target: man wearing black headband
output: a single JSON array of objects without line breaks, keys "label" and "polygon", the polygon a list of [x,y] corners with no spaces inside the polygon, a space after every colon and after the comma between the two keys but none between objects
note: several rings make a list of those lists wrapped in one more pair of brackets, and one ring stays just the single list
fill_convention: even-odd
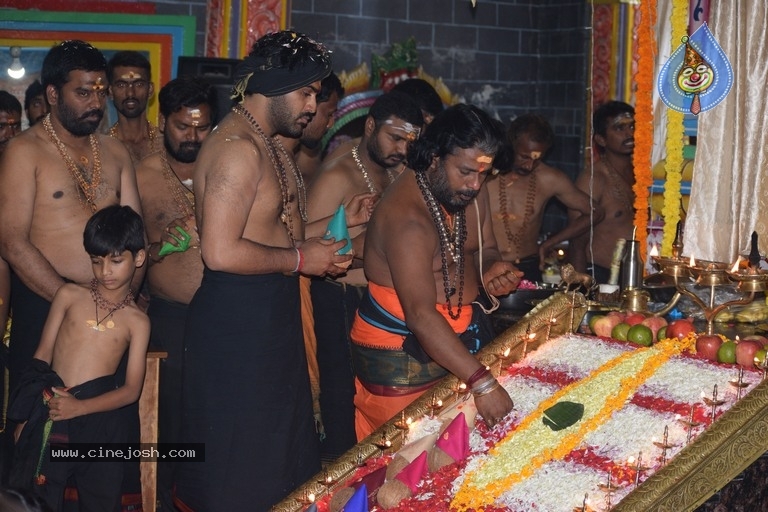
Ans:
[{"label": "man wearing black headband", "polygon": [[300,315],[298,275],[338,275],[351,257],[336,254],[347,242],[315,238],[304,240],[305,194],[300,174],[276,135],[298,138],[316,112],[316,96],[331,67],[330,55],[322,45],[297,32],[285,31],[261,37],[238,69],[233,96],[238,102],[203,144],[193,174],[197,222],[205,267],[202,283],[189,306],[185,338],[186,347],[183,386],[182,438],[188,442],[205,443],[205,463],[186,463],[179,469],[176,500],[181,508],[201,511],[266,510],[320,469]]}]

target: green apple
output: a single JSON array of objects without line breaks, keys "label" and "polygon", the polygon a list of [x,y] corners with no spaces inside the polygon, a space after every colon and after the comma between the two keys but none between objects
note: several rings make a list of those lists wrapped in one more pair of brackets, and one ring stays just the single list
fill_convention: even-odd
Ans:
[{"label": "green apple", "polygon": [[736,343],[730,340],[727,340],[721,344],[717,352],[717,358],[718,362],[731,364],[736,362]]},{"label": "green apple", "polygon": [[755,351],[754,359],[754,363],[757,367],[758,366],[765,364],[766,360],[766,356],[768,356],[768,353],[765,349],[761,349],[756,352]]},{"label": "green apple", "polygon": [[614,326],[611,332],[611,337],[617,340],[622,341],[627,341],[628,337],[627,336],[629,331],[632,326],[625,322],[621,322]]}]

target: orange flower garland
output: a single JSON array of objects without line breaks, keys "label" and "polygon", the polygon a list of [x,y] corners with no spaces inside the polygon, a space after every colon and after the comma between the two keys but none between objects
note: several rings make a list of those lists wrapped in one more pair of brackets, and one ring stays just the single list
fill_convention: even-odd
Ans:
[{"label": "orange flower garland", "polygon": [[656,16],[656,8],[655,1],[641,1],[639,7],[640,21],[638,29],[638,50],[639,54],[637,70],[634,80],[637,84],[635,114],[635,148],[633,158],[635,181],[633,189],[635,194],[635,215],[634,224],[637,229],[636,237],[640,242],[641,257],[646,258],[649,211],[649,191],[652,181],[651,151],[653,143],[653,108],[652,97],[655,84],[654,73],[656,46],[654,34],[654,28]]},{"label": "orange flower garland", "polygon": [[[666,176],[662,214],[664,221],[663,235],[661,253],[666,256],[671,255],[677,224],[680,219],[680,205],[681,197],[680,188],[682,176],[684,130],[683,125],[683,113],[673,109],[667,109],[667,118],[666,163]],[[688,0],[674,0],[672,5],[671,26],[671,51],[675,50],[682,37],[687,34]]]}]

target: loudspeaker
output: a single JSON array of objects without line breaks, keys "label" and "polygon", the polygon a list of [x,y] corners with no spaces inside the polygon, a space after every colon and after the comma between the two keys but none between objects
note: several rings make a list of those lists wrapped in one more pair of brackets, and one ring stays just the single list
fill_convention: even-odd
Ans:
[{"label": "loudspeaker", "polygon": [[234,83],[235,70],[241,61],[237,59],[214,58],[204,57],[190,57],[180,56],[178,59],[177,76],[191,76],[202,79],[214,86],[216,90],[218,106],[216,116],[218,122],[230,111],[233,102],[230,97],[232,87]]}]

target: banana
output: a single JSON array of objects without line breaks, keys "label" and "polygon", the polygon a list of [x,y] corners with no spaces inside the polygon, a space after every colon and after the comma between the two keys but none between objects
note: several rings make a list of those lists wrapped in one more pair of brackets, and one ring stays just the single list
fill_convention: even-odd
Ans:
[{"label": "banana", "polygon": [[764,321],[768,319],[768,305],[759,301],[757,302],[753,302],[747,305],[735,314],[735,319],[737,322],[748,323],[754,323]]},{"label": "banana", "polygon": [[724,323],[732,322],[735,320],[735,316],[730,307],[727,307],[721,311],[715,316],[714,320],[715,322]]}]

